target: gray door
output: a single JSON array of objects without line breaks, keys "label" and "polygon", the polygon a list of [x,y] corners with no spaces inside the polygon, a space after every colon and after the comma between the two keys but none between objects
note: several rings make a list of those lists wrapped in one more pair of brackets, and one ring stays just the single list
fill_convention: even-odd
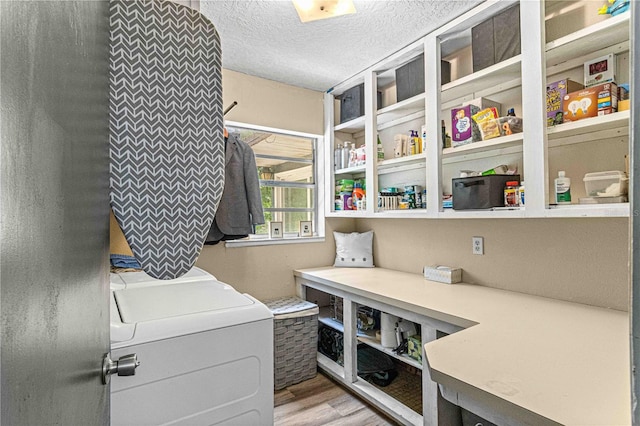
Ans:
[{"label": "gray door", "polygon": [[108,1],[0,1],[0,106],[1,118],[0,183],[1,223],[0,304],[2,324],[0,345],[1,423],[5,425],[96,425],[109,423],[109,387],[102,385],[100,374],[102,358],[109,348],[108,215]]}]

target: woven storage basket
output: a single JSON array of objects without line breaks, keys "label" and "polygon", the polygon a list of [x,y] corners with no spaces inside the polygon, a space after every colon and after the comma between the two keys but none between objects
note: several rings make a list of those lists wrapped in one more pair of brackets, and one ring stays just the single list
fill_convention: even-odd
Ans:
[{"label": "woven storage basket", "polygon": [[287,297],[264,302],[274,315],[274,388],[278,390],[314,377],[317,373],[317,358],[318,308],[316,304],[294,297]]}]

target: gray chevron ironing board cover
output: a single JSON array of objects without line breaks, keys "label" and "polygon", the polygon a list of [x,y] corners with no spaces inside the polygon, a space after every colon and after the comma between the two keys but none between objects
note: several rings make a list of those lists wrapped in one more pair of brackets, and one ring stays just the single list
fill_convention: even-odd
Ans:
[{"label": "gray chevron ironing board cover", "polygon": [[110,8],[110,202],[116,218],[134,255],[146,273],[158,279],[174,279],[189,271],[196,262],[223,192],[224,180],[224,148],[220,40],[215,27],[197,11],[170,1],[156,0],[129,1],[111,0]]}]

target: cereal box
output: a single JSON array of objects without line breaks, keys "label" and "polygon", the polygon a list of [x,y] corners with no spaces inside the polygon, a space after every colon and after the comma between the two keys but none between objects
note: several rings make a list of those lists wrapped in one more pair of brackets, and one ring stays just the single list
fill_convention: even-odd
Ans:
[{"label": "cereal box", "polygon": [[547,127],[563,123],[563,99],[566,94],[572,92],[582,89],[584,85],[568,79],[563,79],[547,85],[546,90]]},{"label": "cereal box", "polygon": [[467,144],[472,142],[481,140],[481,136],[477,125],[471,117],[481,109],[474,105],[466,105],[466,106],[451,109],[452,135],[452,146],[455,147]]}]

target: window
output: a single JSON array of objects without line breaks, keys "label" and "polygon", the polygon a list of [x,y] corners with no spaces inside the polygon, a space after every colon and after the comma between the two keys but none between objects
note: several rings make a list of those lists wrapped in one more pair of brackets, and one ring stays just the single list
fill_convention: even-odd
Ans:
[{"label": "window", "polygon": [[265,220],[265,224],[256,226],[255,234],[249,236],[251,240],[264,240],[269,238],[269,221],[283,222],[284,240],[298,238],[301,221],[312,221],[314,236],[324,237],[324,225],[319,217],[321,210],[318,205],[318,191],[321,186],[317,184],[317,158],[318,146],[322,140],[321,136],[227,122],[227,130],[248,144],[254,151],[260,184]]}]

